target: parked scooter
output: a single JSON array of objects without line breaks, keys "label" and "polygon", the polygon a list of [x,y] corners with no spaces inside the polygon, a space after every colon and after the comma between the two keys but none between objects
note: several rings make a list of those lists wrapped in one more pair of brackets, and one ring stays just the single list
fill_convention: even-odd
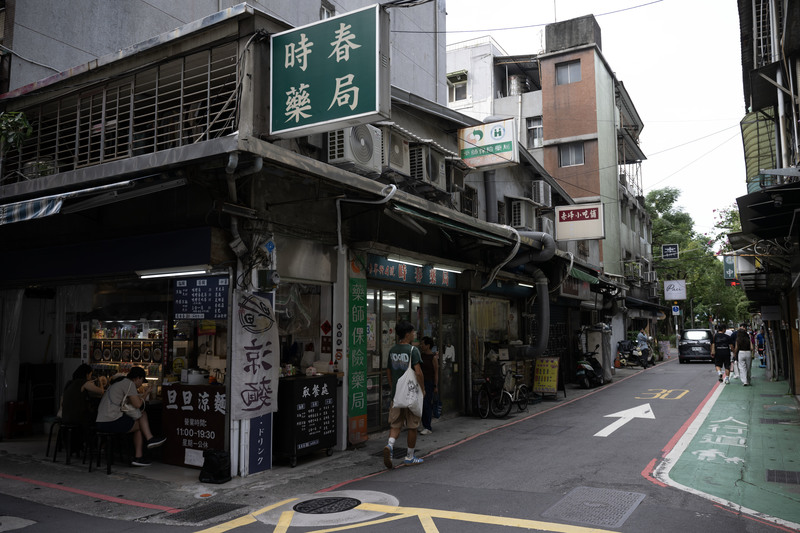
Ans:
[{"label": "parked scooter", "polygon": [[624,340],[618,342],[617,357],[621,367],[634,366],[642,366],[642,368],[647,368],[649,361],[649,353],[646,361],[641,350],[638,349],[633,341]]},{"label": "parked scooter", "polygon": [[583,358],[577,362],[577,381],[580,386],[585,389],[603,385],[605,381],[601,364],[596,357],[600,345],[597,344],[594,351],[583,354]]}]

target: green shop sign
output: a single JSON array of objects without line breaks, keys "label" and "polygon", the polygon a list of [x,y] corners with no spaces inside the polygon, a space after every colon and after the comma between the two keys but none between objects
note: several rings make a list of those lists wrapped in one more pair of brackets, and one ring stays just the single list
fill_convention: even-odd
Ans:
[{"label": "green shop sign", "polygon": [[390,117],[389,17],[386,11],[375,5],[370,7],[273,35],[271,39],[270,100],[270,125],[272,134],[287,138],[334,130],[341,127],[358,125]]}]

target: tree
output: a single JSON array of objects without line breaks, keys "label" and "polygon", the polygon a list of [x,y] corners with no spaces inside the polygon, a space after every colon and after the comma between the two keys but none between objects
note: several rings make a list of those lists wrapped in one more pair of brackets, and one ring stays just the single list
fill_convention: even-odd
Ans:
[{"label": "tree", "polygon": [[741,232],[741,222],[738,208],[735,204],[730,206],[719,209],[715,209],[714,233],[711,237],[711,242],[719,245],[718,255],[731,252],[733,249],[728,239],[728,234],[733,233]]},{"label": "tree", "polygon": [[[723,319],[727,322],[737,322],[747,317],[747,299],[741,287],[728,287],[724,280],[722,263],[716,255],[712,247],[716,241],[695,232],[692,217],[675,205],[680,195],[680,191],[672,187],[650,191],[645,199],[645,207],[651,217],[653,228],[653,265],[661,280],[685,280],[687,287],[687,301],[678,303],[684,308],[683,328],[692,326],[691,311],[695,315],[694,327],[710,327],[710,321]],[[680,251],[679,259],[662,259],[661,254],[662,244],[677,244]]]},{"label": "tree", "polygon": [[0,115],[0,178],[2,178],[3,163],[6,155],[10,150],[14,149],[19,150],[26,139],[32,135],[33,129],[23,112],[2,112]]}]

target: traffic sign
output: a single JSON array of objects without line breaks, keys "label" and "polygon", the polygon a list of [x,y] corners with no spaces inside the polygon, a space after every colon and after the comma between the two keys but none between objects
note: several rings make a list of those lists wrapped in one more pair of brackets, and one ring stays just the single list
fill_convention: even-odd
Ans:
[{"label": "traffic sign", "polygon": [[680,307],[677,305],[673,305],[672,308],[672,314],[675,315],[680,315]]}]

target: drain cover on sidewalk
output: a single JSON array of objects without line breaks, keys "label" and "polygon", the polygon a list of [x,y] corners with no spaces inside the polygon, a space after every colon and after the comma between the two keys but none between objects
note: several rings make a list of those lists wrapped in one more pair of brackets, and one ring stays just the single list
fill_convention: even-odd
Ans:
[{"label": "drain cover on sidewalk", "polygon": [[604,527],[617,528],[623,524],[645,497],[645,494],[607,489],[600,489],[588,487],[577,487],[558,502],[543,513],[543,517]]},{"label": "drain cover on sidewalk", "polygon": [[244,507],[245,505],[221,502],[210,502],[198,505],[170,516],[169,519],[180,522],[197,523],[219,516]]}]

